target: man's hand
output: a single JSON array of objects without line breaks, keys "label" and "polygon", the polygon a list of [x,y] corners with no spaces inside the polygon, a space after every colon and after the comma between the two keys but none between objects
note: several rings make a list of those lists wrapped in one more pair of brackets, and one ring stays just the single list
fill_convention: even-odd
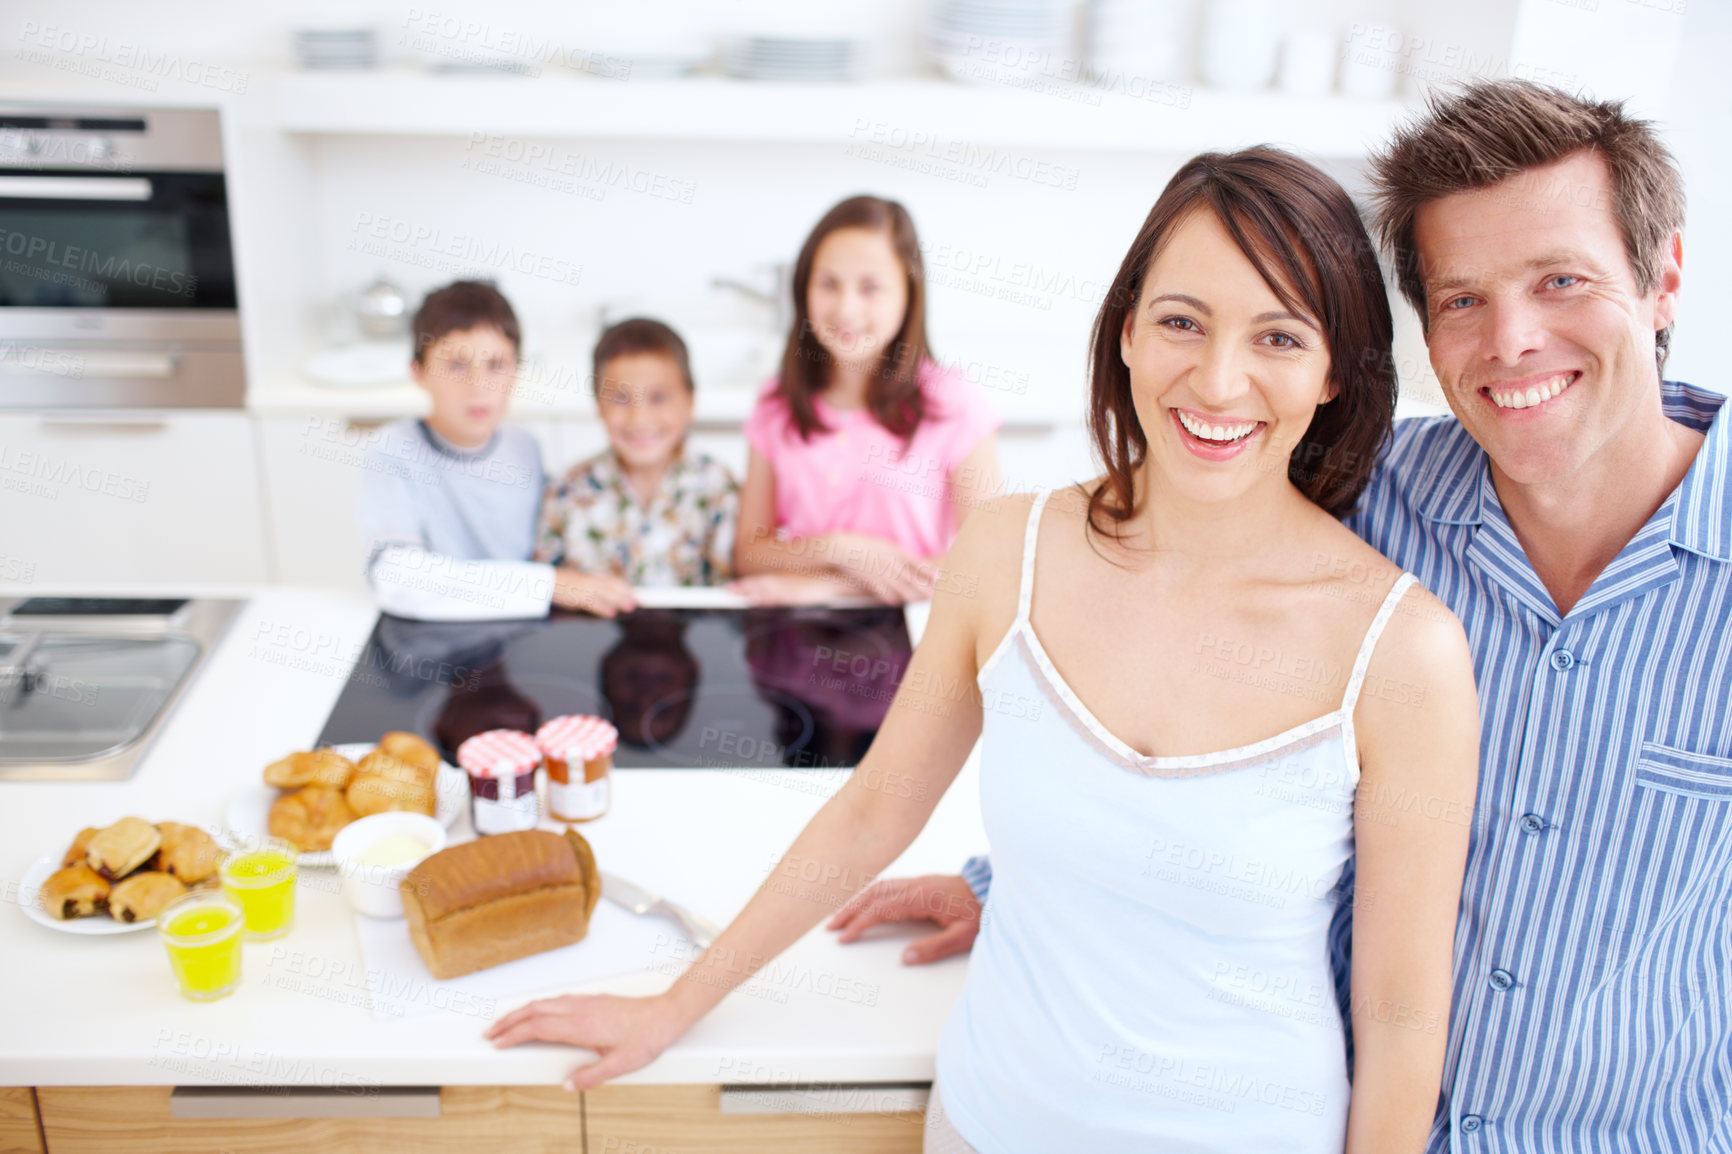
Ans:
[{"label": "man's hand", "polygon": [[559,608],[580,610],[602,617],[611,618],[622,612],[628,612],[636,608],[635,597],[631,586],[621,578],[610,574],[591,574],[566,566],[556,568],[552,603]]},{"label": "man's hand", "polygon": [[916,878],[881,880],[858,894],[831,918],[826,928],[841,931],[839,942],[848,943],[857,940],[865,931],[881,923],[925,919],[942,926],[941,931],[911,943],[902,954],[905,965],[929,963],[970,949],[979,931],[981,906],[968,884],[960,875],[930,875]]}]

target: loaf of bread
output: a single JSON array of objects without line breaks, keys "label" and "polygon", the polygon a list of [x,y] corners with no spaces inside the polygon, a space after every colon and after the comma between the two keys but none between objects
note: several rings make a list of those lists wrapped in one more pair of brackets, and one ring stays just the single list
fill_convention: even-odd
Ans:
[{"label": "loaf of bread", "polygon": [[579,941],[586,935],[590,918],[602,889],[591,847],[575,830],[562,835],[540,829],[485,837],[444,850],[423,860],[401,881],[400,890],[411,938],[430,972],[438,979],[449,979]]}]

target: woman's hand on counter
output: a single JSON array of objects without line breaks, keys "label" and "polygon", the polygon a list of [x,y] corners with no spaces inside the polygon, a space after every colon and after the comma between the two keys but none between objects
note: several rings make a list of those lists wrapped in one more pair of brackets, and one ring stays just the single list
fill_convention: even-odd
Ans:
[{"label": "woman's hand on counter", "polygon": [[693,1024],[687,1012],[667,997],[623,997],[611,995],[567,995],[534,1001],[497,1020],[484,1034],[498,1049],[535,1041],[562,1043],[596,1051],[598,1061],[571,1071],[563,1082],[566,1090],[587,1090],[649,1064]]},{"label": "woman's hand on counter", "polygon": [[965,879],[958,875],[931,875],[913,878],[880,880],[859,893],[832,917],[826,928],[841,931],[838,941],[845,944],[855,941],[868,930],[882,923],[925,919],[939,924],[941,930],[911,943],[903,952],[903,963],[911,965],[929,963],[970,949],[979,931],[982,906]]},{"label": "woman's hand on counter", "polygon": [[631,585],[621,578],[610,574],[591,574],[566,566],[556,567],[552,602],[556,607],[587,612],[600,617],[611,618],[622,612],[628,612],[636,607],[636,600]]}]

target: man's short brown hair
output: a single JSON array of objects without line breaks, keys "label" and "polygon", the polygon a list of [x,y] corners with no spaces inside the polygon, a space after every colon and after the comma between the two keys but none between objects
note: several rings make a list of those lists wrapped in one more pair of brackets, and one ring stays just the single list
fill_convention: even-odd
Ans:
[{"label": "man's short brown hair", "polygon": [[521,334],[518,320],[509,302],[491,283],[483,281],[458,281],[428,294],[413,318],[413,362],[420,365],[428,348],[449,333],[480,327],[494,327],[511,343],[515,353],[521,353]]},{"label": "man's short brown hair", "polygon": [[[1391,252],[1400,289],[1425,322],[1427,316],[1425,288],[1414,240],[1415,215],[1422,205],[1453,194],[1494,185],[1533,168],[1549,165],[1585,149],[1594,151],[1606,160],[1613,190],[1613,206],[1637,289],[1646,295],[1657,283],[1667,244],[1684,221],[1685,197],[1676,161],[1648,122],[1626,115],[1622,101],[1588,101],[1531,81],[1505,79],[1475,83],[1453,92],[1431,94],[1420,118],[1398,130],[1390,145],[1373,158],[1372,173],[1380,238]],[[1656,337],[1662,360],[1670,337],[1669,328]]]}]

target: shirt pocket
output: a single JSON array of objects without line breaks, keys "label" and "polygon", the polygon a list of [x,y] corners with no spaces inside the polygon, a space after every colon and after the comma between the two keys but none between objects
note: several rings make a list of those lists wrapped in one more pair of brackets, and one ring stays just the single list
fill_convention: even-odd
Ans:
[{"label": "shirt pocket", "polygon": [[1642,745],[1636,764],[1636,783],[1641,787],[1694,798],[1732,802],[1732,759],[1689,751],[1649,742]]}]

